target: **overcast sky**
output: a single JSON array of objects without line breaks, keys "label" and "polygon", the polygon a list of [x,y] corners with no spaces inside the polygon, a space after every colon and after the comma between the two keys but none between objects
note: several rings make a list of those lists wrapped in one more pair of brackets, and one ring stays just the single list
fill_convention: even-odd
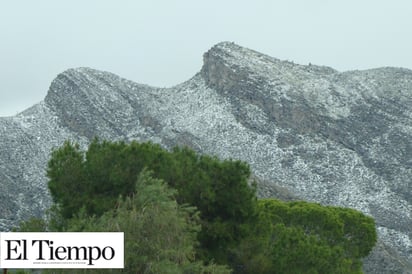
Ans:
[{"label": "overcast sky", "polygon": [[230,41],[275,57],[303,64],[311,63],[330,66],[341,71],[388,66],[412,68],[412,0],[275,0],[271,1],[213,0],[202,1],[188,0],[141,1],[137,0],[73,0],[67,1],[45,0],[12,0],[0,0],[0,116],[13,115],[42,100],[46,95],[51,81],[61,72],[69,68],[84,66],[112,72],[136,82],[162,87],[175,85],[188,79],[201,69],[203,53],[220,41]]}]

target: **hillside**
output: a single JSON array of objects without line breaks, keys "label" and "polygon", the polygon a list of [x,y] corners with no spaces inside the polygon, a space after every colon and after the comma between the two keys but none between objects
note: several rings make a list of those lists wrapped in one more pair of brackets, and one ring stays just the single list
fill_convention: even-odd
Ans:
[{"label": "hillside", "polygon": [[67,138],[85,145],[95,136],[105,139],[120,140],[151,140],[168,148],[178,145],[187,145],[200,152],[217,155],[223,158],[236,158],[249,162],[255,175],[261,182],[258,193],[263,197],[279,196],[279,189],[285,190],[302,199],[328,204],[355,208],[375,217],[381,242],[364,268],[371,273],[383,273],[411,269],[412,255],[412,70],[397,68],[384,68],[362,71],[339,72],[331,68],[313,65],[306,66],[279,60],[232,43],[223,42],[214,46],[204,56],[204,64],[200,72],[186,82],[171,88],[158,88],[137,84],[109,73],[86,68],[70,69],[58,75],[52,83],[44,100],[16,116],[0,118],[0,230],[7,230],[19,220],[34,215],[41,215],[50,204],[45,168],[52,148],[61,145]]}]

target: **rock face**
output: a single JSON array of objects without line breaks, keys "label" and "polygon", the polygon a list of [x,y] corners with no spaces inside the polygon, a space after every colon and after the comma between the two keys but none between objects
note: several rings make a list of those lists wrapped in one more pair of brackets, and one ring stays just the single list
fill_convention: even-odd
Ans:
[{"label": "rock face", "polygon": [[120,140],[151,140],[169,148],[176,145],[187,145],[200,152],[217,155],[223,158],[237,158],[249,162],[256,177],[260,179],[259,195],[263,197],[296,197],[325,204],[356,208],[375,217],[380,241],[374,253],[366,260],[365,271],[371,273],[410,273],[412,266],[412,70],[396,68],[385,68],[341,73],[331,68],[312,65],[304,66],[276,59],[225,41],[213,47],[204,56],[204,64],[200,72],[187,82],[171,88],[163,89],[140,85],[112,74],[86,68],[70,69],[60,74],[52,83],[44,101],[13,117],[0,117],[0,230],[7,230],[19,220],[35,215],[40,216],[51,202],[47,189],[46,166],[52,148],[61,145],[67,138],[85,145],[95,136],[105,139]]}]

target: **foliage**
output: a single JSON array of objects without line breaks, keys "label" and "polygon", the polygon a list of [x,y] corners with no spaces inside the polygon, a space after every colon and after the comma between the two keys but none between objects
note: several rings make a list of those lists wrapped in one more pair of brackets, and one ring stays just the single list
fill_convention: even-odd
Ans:
[{"label": "foliage", "polygon": [[[161,180],[153,178],[150,172],[143,170],[138,177],[133,195],[119,200],[116,208],[108,211],[98,217],[88,217],[83,209],[76,217],[71,219],[67,227],[67,231],[121,231],[125,233],[125,268],[121,270],[108,270],[108,272],[137,273],[230,273],[228,268],[212,264],[205,266],[202,261],[196,260],[195,247],[197,243],[196,236],[200,229],[198,211],[193,207],[186,205],[179,205],[174,198],[176,191],[168,186]],[[75,273],[75,270],[61,270],[60,273]],[[95,273],[105,273],[101,269]],[[93,269],[86,272],[93,273]],[[83,269],[77,272],[82,273]]]},{"label": "foliage", "polygon": [[20,222],[19,227],[12,230],[14,232],[43,232],[47,231],[47,223],[44,219],[32,217],[28,220]]},{"label": "foliage", "polygon": [[[48,167],[49,187],[55,204],[49,212],[51,217],[48,225],[49,229],[80,231],[96,230],[107,231],[126,231],[126,259],[129,268],[138,273],[154,272],[167,273],[203,273],[228,272],[226,268],[213,264],[206,266],[202,262],[213,261],[231,266],[236,273],[361,273],[361,259],[370,252],[376,241],[376,233],[373,219],[353,209],[323,206],[314,203],[300,202],[287,203],[271,199],[257,200],[255,194],[255,184],[249,185],[250,168],[246,163],[234,160],[223,160],[207,155],[199,155],[189,148],[178,148],[168,151],[153,143],[100,142],[96,138],[86,152],[81,151],[78,145],[67,142],[60,148],[53,151]],[[145,169],[153,171],[150,176]]]},{"label": "foliage", "polygon": [[[82,207],[88,216],[99,216],[116,205],[118,196],[128,197],[133,194],[136,176],[146,167],[154,172],[154,176],[164,180],[177,190],[176,199],[179,204],[189,204],[198,208],[200,212],[202,229],[199,235],[200,246],[199,252],[205,260],[215,259],[219,263],[227,262],[226,255],[229,248],[235,246],[239,240],[247,233],[243,225],[251,222],[255,214],[256,199],[254,187],[248,185],[247,180],[250,174],[249,166],[245,162],[230,160],[222,161],[215,157],[204,155],[200,156],[188,148],[176,148],[170,152],[163,149],[158,145],[151,143],[100,142],[96,138],[85,153],[80,150],[78,145],[67,142],[61,148],[54,150],[48,168],[49,186],[51,193],[63,220],[72,218]],[[62,224],[61,230],[64,226],[64,220]]]},{"label": "foliage", "polygon": [[[273,199],[265,199],[259,201],[260,220],[259,225],[267,228],[259,230],[266,232],[266,236],[260,242],[260,254],[268,254],[266,262],[268,273],[361,273],[361,258],[365,257],[372,249],[376,241],[376,231],[373,219],[353,209],[325,206],[314,203],[304,202],[283,202]],[[269,221],[271,229],[267,229]]]},{"label": "foliage", "polygon": [[51,159],[49,160],[47,174],[49,178],[48,186],[54,202],[61,206],[60,214],[65,218],[69,218],[73,216],[73,214],[79,210],[79,205],[86,199],[86,178],[83,165],[84,161],[82,152],[81,152],[78,144],[72,144],[69,142],[65,142],[63,146],[57,150],[53,150]]}]

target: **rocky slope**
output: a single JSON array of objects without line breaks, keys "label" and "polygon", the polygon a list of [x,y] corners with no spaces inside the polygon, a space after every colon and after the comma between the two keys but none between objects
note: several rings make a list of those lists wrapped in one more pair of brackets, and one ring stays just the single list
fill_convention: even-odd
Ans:
[{"label": "rocky slope", "polygon": [[375,217],[380,240],[375,252],[367,261],[365,270],[370,273],[408,273],[412,268],[412,70],[396,68],[384,68],[362,71],[339,72],[331,68],[312,65],[305,66],[279,60],[225,41],[215,46],[204,55],[204,64],[200,72],[187,82],[171,88],[163,89],[140,85],[109,73],[85,68],[70,69],[60,74],[52,83],[44,101],[15,116],[0,118],[0,230],[7,230],[19,220],[43,213],[50,203],[45,172],[50,151],[68,138],[84,145],[95,136],[105,139],[140,140],[151,140],[169,148],[175,145],[188,145],[200,152],[241,159],[249,162],[255,174],[260,180],[259,195],[266,197],[276,196],[287,197],[295,196],[312,201],[355,208]]}]

